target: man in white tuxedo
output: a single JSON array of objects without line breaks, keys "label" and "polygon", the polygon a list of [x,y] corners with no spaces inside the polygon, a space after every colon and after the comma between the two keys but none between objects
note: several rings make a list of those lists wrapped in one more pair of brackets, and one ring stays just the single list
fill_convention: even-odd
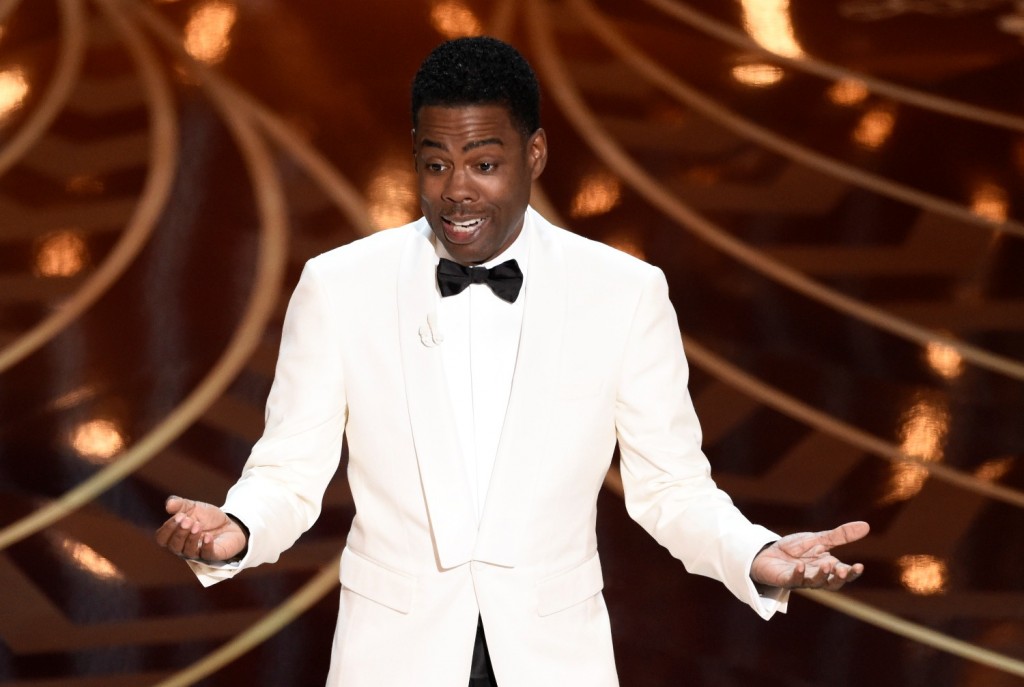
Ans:
[{"label": "man in white tuxedo", "polygon": [[839,562],[830,549],[866,535],[866,523],[848,523],[831,531],[780,536],[749,522],[712,481],[687,387],[687,369],[675,313],[660,269],[553,226],[528,206],[531,186],[545,168],[549,146],[539,122],[539,90],[533,72],[517,50],[492,38],[469,38],[443,43],[426,58],[413,83],[413,149],[424,218],[335,249],[308,262],[289,305],[274,383],[268,400],[265,430],[222,508],[177,497],[167,499],[168,521],[157,531],[157,542],[188,560],[205,585],[228,578],[244,569],[276,560],[317,518],[324,489],[338,466],[343,434],[349,445],[348,477],[357,510],[341,558],[341,599],[328,684],[343,687],[496,685],[513,687],[617,685],[595,530],[597,497],[617,442],[627,511],[692,572],[715,577],[765,619],[785,607],[789,587],[837,588],[861,575],[863,567]]}]

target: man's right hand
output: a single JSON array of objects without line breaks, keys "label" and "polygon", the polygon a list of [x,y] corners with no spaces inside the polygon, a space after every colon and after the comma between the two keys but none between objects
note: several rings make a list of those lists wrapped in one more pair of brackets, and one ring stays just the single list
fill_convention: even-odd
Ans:
[{"label": "man's right hand", "polygon": [[214,562],[231,560],[246,549],[247,535],[239,524],[219,508],[207,503],[171,496],[166,500],[165,509],[170,516],[155,534],[156,542],[178,556],[186,558]]}]

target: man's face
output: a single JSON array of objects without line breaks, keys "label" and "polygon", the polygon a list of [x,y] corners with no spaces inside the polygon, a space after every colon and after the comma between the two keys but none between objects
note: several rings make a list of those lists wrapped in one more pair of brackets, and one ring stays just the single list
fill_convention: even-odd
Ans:
[{"label": "man's face", "polygon": [[455,260],[466,265],[483,263],[500,254],[515,240],[521,231],[533,181],[543,171],[547,157],[546,134],[540,129],[527,138],[513,124],[506,107],[498,105],[473,105],[454,107],[426,106],[420,109],[413,135],[413,149],[422,211],[435,235]]}]

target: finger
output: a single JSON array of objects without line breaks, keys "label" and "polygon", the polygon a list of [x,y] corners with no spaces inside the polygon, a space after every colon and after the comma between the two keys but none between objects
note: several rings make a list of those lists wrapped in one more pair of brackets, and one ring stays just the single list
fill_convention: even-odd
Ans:
[{"label": "finger", "polygon": [[792,589],[797,588],[807,587],[811,585],[811,580],[817,571],[813,566],[806,565],[801,562],[793,566],[786,581],[782,582],[779,586]]},{"label": "finger", "polygon": [[797,562],[793,567],[790,576],[789,586],[798,587],[802,585],[808,572],[808,567],[802,562]]},{"label": "finger", "polygon": [[204,541],[207,535],[200,533],[190,533],[183,548],[183,555],[192,559],[199,559],[203,558],[202,552]]},{"label": "finger", "polygon": [[829,579],[825,589],[832,591],[836,591],[846,584],[854,581],[860,577],[864,570],[864,566],[858,563],[853,565],[841,564],[837,567],[834,573]]},{"label": "finger", "polygon": [[844,568],[842,578],[844,582],[852,582],[861,576],[864,571],[864,566],[860,562],[852,565],[844,565]]},{"label": "finger", "polygon": [[180,515],[175,516],[180,519],[180,527],[185,530],[191,535],[199,533],[203,528],[203,523],[198,518],[191,516],[184,516]]},{"label": "finger", "polygon": [[188,518],[181,513],[177,513],[172,517],[165,521],[163,525],[156,531],[155,538],[157,543],[175,553],[180,554],[183,543],[185,539],[191,531],[192,527],[196,524],[192,519]]},{"label": "finger", "polygon": [[859,574],[851,571],[844,576],[841,576],[837,574],[830,577],[824,588],[829,591],[837,591],[843,587],[844,585],[854,581],[859,577]]},{"label": "finger", "polygon": [[210,542],[213,538],[210,532],[202,531],[194,531],[191,528],[179,530],[185,533],[181,540],[180,548],[177,554],[182,557],[189,559],[204,560],[208,560],[205,550]]},{"label": "finger", "polygon": [[213,542],[215,537],[207,532],[201,537],[200,542],[198,557],[204,560],[210,561],[217,560],[218,558]]},{"label": "finger", "polygon": [[165,511],[169,514],[173,515],[186,508],[191,509],[190,501],[179,496],[171,495],[165,501]]},{"label": "finger", "polygon": [[821,588],[827,584],[830,573],[830,568],[825,566],[813,566],[808,566],[803,582],[802,586],[815,589]]},{"label": "finger", "polygon": [[867,522],[859,521],[855,521],[846,523],[835,528],[821,533],[821,538],[828,547],[831,548],[854,542],[863,538],[869,533],[870,527]]},{"label": "finger", "polygon": [[172,535],[179,529],[179,525],[173,518],[169,518],[155,531],[155,539],[157,544],[162,547],[167,547]]},{"label": "finger", "polygon": [[188,545],[190,537],[194,536],[193,528],[197,525],[196,521],[179,513],[171,521],[174,525],[166,544],[166,548],[176,554],[185,556],[189,555],[186,549]]}]

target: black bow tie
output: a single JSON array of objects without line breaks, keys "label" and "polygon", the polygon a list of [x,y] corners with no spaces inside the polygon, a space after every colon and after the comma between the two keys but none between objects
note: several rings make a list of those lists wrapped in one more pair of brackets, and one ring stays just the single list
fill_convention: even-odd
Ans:
[{"label": "black bow tie", "polygon": [[514,259],[504,262],[489,269],[481,266],[465,266],[447,259],[441,258],[438,263],[436,275],[442,298],[460,293],[473,283],[486,283],[496,296],[510,303],[516,302],[523,282],[523,273]]}]

